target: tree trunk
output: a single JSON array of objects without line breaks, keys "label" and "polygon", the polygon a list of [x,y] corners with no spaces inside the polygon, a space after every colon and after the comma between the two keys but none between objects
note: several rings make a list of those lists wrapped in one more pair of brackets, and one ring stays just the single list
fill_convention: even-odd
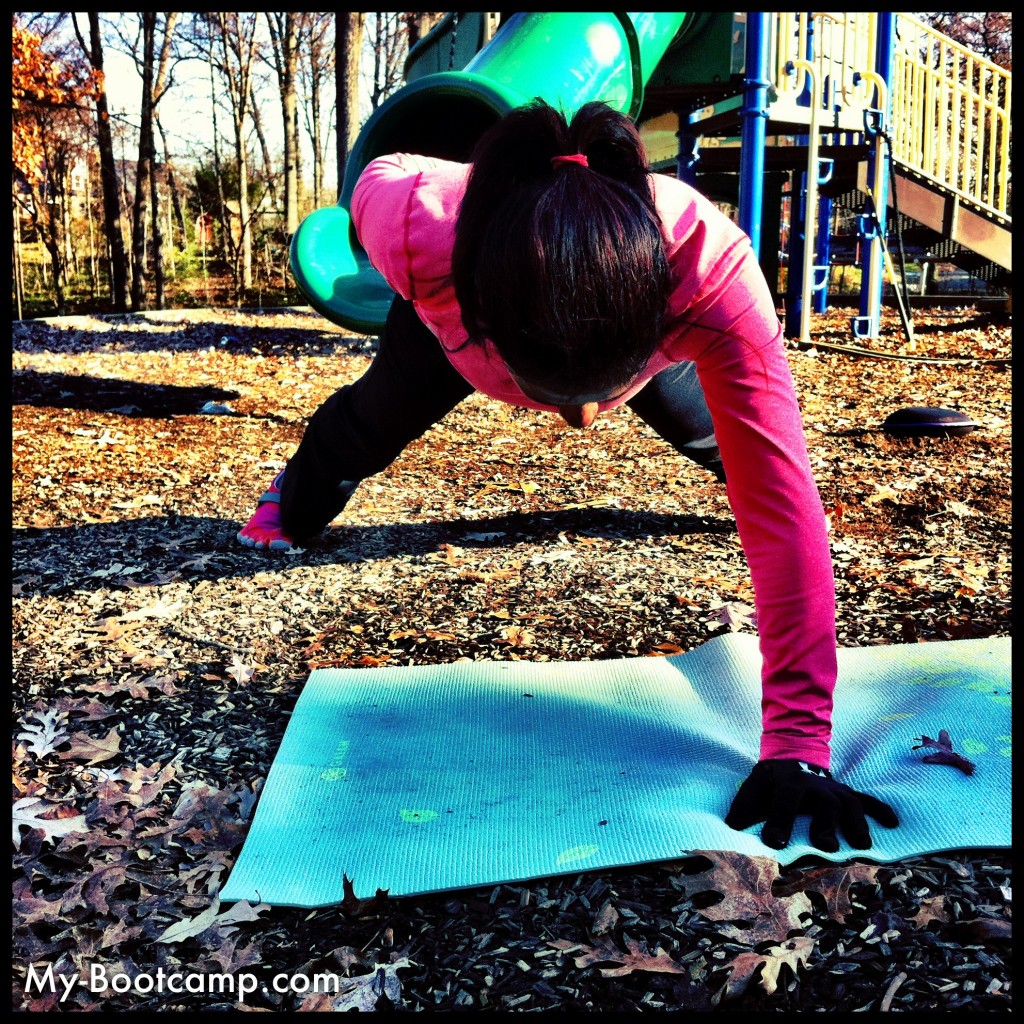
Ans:
[{"label": "tree trunk", "polygon": [[[163,233],[161,227],[154,124],[157,118],[157,107],[166,88],[167,74],[175,22],[178,16],[177,11],[165,14],[164,33],[159,59],[156,65],[151,97],[151,104],[148,128],[150,175],[150,205],[152,244],[152,253],[156,309],[164,309]],[[156,22],[154,17],[154,51]]]},{"label": "tree trunk", "polygon": [[313,209],[324,205],[323,192],[323,146],[321,124],[321,86],[323,69],[325,24],[320,20],[316,20],[311,16],[308,20],[310,85],[310,132],[313,155]]},{"label": "tree trunk", "polygon": [[276,209],[279,204],[276,175],[268,144],[263,129],[259,105],[254,94],[250,91],[250,103],[254,127],[260,144],[266,181],[273,205]]},{"label": "tree trunk", "polygon": [[[163,146],[168,185],[170,192],[174,215],[174,220],[178,227],[182,242],[183,249],[187,244],[188,237],[181,199],[168,147],[165,133],[158,115],[156,113],[154,118],[157,129],[160,133]],[[173,247],[173,234],[170,241]]]},{"label": "tree trunk", "polygon": [[348,157],[359,130],[358,89],[359,66],[365,20],[365,12],[339,12],[336,16],[337,59],[336,63],[337,159],[338,193],[340,199]]},{"label": "tree trunk", "polygon": [[146,252],[145,240],[147,221],[147,193],[149,189],[152,158],[152,116],[153,78],[155,54],[156,11],[140,13],[143,30],[143,43],[142,68],[143,88],[141,106],[139,153],[137,168],[133,223],[132,254],[134,271],[133,275],[131,305],[132,311],[140,311],[145,305]]},{"label": "tree trunk", "polygon": [[296,14],[291,11],[281,14],[266,13],[273,49],[274,60],[278,77],[282,109],[284,149],[284,197],[285,229],[289,239],[298,227],[298,198],[299,154],[296,86],[298,55],[298,24]]},{"label": "tree trunk", "polygon": [[[127,262],[121,225],[118,178],[110,126],[108,100],[105,85],[100,86],[96,101],[97,125],[104,212],[104,230],[110,257],[111,298],[114,312],[125,312],[127,308]],[[102,73],[104,60],[97,12],[89,12],[90,42],[88,53],[93,69]]]},{"label": "tree trunk", "polygon": [[[212,107],[212,125],[213,149],[212,154],[219,206],[218,217],[221,225],[220,238],[221,257],[225,264],[231,268],[237,290],[237,265],[235,241],[225,195],[220,153],[220,142],[217,127],[217,106],[215,102]],[[215,62],[211,45],[210,58],[210,73],[211,95],[215,95],[216,86],[214,72]]]}]

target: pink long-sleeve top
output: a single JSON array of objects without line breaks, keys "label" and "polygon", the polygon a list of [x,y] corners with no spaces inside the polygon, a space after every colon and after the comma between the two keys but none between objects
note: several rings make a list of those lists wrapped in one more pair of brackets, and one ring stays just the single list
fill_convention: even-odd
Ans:
[{"label": "pink long-sleeve top", "polygon": [[[694,361],[708,403],[726,475],[728,495],[753,581],[762,663],[762,723],[760,758],[796,758],[829,767],[832,699],[836,676],[835,592],[824,512],[811,470],[797,400],[774,303],[746,234],[697,191],[675,178],[651,176],[673,280],[664,338],[631,390],[599,405],[602,410],[623,404],[653,376],[672,364]],[[558,411],[523,395],[491,342],[469,345],[451,276],[454,229],[471,166],[419,155],[397,154],[377,158],[364,169],[353,193],[351,213],[357,234],[373,265],[399,295],[412,301],[420,318],[437,337],[453,367],[478,391],[509,404]]]}]

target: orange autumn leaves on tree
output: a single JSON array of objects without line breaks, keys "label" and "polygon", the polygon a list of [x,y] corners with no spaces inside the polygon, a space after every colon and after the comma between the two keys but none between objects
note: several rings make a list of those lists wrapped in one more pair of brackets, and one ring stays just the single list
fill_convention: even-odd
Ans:
[{"label": "orange autumn leaves on tree", "polygon": [[95,96],[96,84],[94,76],[46,52],[39,36],[25,28],[14,16],[12,27],[12,160],[14,168],[33,183],[42,179],[44,163],[43,131],[40,116],[41,112],[78,107]]}]

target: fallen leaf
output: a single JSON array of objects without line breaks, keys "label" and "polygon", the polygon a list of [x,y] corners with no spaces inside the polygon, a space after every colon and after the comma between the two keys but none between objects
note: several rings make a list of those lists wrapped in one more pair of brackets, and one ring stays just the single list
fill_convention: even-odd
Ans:
[{"label": "fallen leaf", "polygon": [[787,964],[795,976],[800,963],[805,965],[815,945],[814,939],[805,937],[795,937],[762,953],[752,951],[737,954],[727,967],[731,967],[731,973],[721,996],[725,1000],[737,997],[746,990],[758,967],[762,967],[759,983],[767,994],[771,995],[776,991],[781,967]]},{"label": "fallen leaf", "polygon": [[221,930],[224,935],[230,935],[235,931],[238,924],[257,920],[259,915],[271,909],[269,904],[261,903],[254,905],[243,899],[233,904],[230,909],[220,914],[215,918],[214,923]]},{"label": "fallen leaf", "polygon": [[239,685],[244,685],[250,681],[255,674],[256,670],[255,666],[248,665],[239,658],[237,652],[232,652],[232,664],[230,669],[228,669],[228,674],[234,678]]},{"label": "fallen leaf", "polygon": [[951,925],[948,930],[957,936],[960,941],[966,944],[982,944],[993,941],[1012,941],[1012,921],[995,918],[973,918],[968,920],[960,920]]},{"label": "fallen leaf", "polygon": [[625,957],[620,956],[623,965],[615,968],[601,968],[600,975],[607,978],[624,976],[637,970],[649,972],[683,974],[689,970],[677,963],[660,947],[656,948],[653,954],[646,952],[637,941],[627,938],[625,942],[628,952]]},{"label": "fallen leaf", "polygon": [[645,951],[638,942],[629,938],[624,939],[628,952],[621,951],[611,938],[607,938],[592,946],[573,943],[567,940],[548,941],[548,945],[566,953],[582,950],[580,954],[572,958],[576,966],[582,968],[603,963],[616,963],[621,966],[610,968],[603,968],[599,971],[603,977],[621,977],[638,970],[650,972],[683,974],[688,973],[688,969],[675,962],[660,946],[653,955]]},{"label": "fallen leaf", "polygon": [[676,655],[684,653],[684,649],[680,646],[676,644],[667,642],[663,642],[655,645],[653,649],[661,655],[667,656]]},{"label": "fallen leaf", "polygon": [[219,912],[220,902],[218,897],[214,897],[211,906],[194,918],[184,919],[176,922],[155,938],[155,942],[170,943],[180,942],[204,932],[214,924]]},{"label": "fallen leaf", "polygon": [[946,508],[958,517],[975,516],[980,515],[975,509],[965,503],[949,499],[946,503]]},{"label": "fallen leaf", "polygon": [[105,737],[95,738],[84,732],[74,734],[71,738],[71,750],[60,752],[59,757],[63,760],[84,760],[89,765],[97,764],[116,756],[120,751],[121,738],[116,727],[113,727]]},{"label": "fallen leaf", "polygon": [[947,730],[941,729],[938,735],[938,739],[934,740],[926,735],[918,738],[918,745],[911,748],[915,750],[923,748],[937,749],[937,753],[928,755],[922,758],[922,763],[935,764],[946,764],[957,768],[969,776],[973,774],[976,766],[970,761],[954,751],[950,735]]},{"label": "fallen leaf", "polygon": [[341,907],[344,913],[349,916],[357,916],[367,913],[372,913],[388,899],[388,890],[378,889],[373,897],[366,899],[360,899],[355,895],[353,881],[343,874],[343,896]]},{"label": "fallen leaf", "polygon": [[712,609],[713,613],[706,621],[711,622],[716,622],[727,625],[731,631],[735,632],[745,628],[756,629],[756,613],[753,607],[742,602],[726,602]]},{"label": "fallen leaf", "polygon": [[161,597],[156,602],[121,616],[121,622],[132,620],[152,618],[165,619],[177,619],[185,605],[183,601],[166,604]]},{"label": "fallen leaf", "polygon": [[508,627],[501,631],[502,641],[512,647],[527,646],[531,646],[535,644],[535,636],[528,630],[520,626],[513,625]]},{"label": "fallen leaf", "polygon": [[695,874],[677,876],[676,882],[684,887],[688,895],[711,891],[723,893],[724,899],[717,904],[699,909],[700,915],[717,922],[746,921],[753,926],[744,930],[727,923],[718,929],[722,934],[752,945],[761,942],[786,940],[791,930],[803,927],[802,917],[812,915],[812,905],[805,892],[797,892],[789,896],[775,897],[771,885],[779,876],[778,861],[772,857],[749,856],[729,851],[692,851],[712,861],[712,868]]},{"label": "fallen leaf", "polygon": [[42,830],[45,841],[51,841],[72,833],[84,833],[89,831],[85,816],[80,814],[61,818],[40,817],[44,813],[52,809],[59,809],[62,805],[44,803],[39,797],[20,798],[13,806],[13,841],[15,846],[20,849],[22,840],[20,829],[24,827]]},{"label": "fallen leaf", "polygon": [[299,1007],[299,1011],[330,1010],[337,1012],[346,1012],[353,1010],[372,1012],[376,1010],[379,999],[384,995],[395,1009],[401,1005],[401,982],[397,975],[398,970],[414,966],[411,961],[403,957],[388,964],[375,964],[371,973],[353,978],[339,978],[342,990],[339,994],[315,993],[305,999]]},{"label": "fallen leaf", "polygon": [[150,695],[147,681],[137,674],[118,681],[110,680],[103,680],[99,682],[90,684],[81,684],[79,688],[86,691],[100,694],[106,696],[111,696],[121,693],[126,693],[132,697],[140,699],[148,699]]},{"label": "fallen leaf", "polygon": [[52,752],[55,748],[68,741],[69,737],[64,727],[67,720],[67,714],[59,711],[35,711],[24,724],[23,731],[18,734],[18,739],[25,741],[28,750],[38,757],[43,757]]},{"label": "fallen leaf", "polygon": [[940,923],[948,923],[950,919],[950,914],[946,906],[946,899],[944,895],[940,895],[922,900],[916,914],[907,920],[917,928],[922,928],[932,921],[936,921]]},{"label": "fallen leaf", "polygon": [[619,919],[619,913],[611,900],[607,900],[603,905],[595,916],[591,930],[594,935],[598,936],[606,934],[613,930]]},{"label": "fallen leaf", "polygon": [[858,883],[875,883],[879,865],[857,864],[834,864],[802,874],[790,880],[773,885],[773,892],[779,897],[812,890],[821,893],[826,901],[828,917],[836,921],[843,921],[853,910],[849,894],[851,886]]}]

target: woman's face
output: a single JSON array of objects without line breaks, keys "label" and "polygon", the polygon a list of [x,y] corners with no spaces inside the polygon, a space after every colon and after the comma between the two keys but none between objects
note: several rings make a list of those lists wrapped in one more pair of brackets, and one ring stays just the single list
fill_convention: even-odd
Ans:
[{"label": "woman's face", "polygon": [[571,395],[554,391],[523,380],[510,371],[511,375],[524,394],[535,401],[548,405],[556,406],[559,413],[569,426],[580,429],[589,428],[598,416],[600,403],[614,400],[629,391],[633,384],[633,380],[604,392],[597,393],[593,392]]}]

